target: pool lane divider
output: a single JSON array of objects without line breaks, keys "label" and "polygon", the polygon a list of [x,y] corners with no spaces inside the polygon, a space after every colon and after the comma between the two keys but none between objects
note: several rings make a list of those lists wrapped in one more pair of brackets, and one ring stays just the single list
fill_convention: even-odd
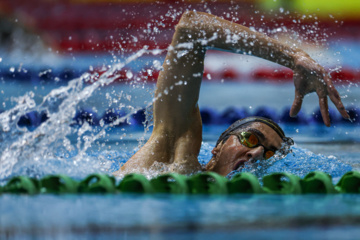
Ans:
[{"label": "pool lane divider", "polygon": [[[250,113],[246,108],[242,108],[230,107],[221,112],[217,111],[216,109],[204,107],[200,109],[201,118],[204,125],[214,125],[231,124],[237,120],[250,116],[257,116],[269,118],[279,123],[286,124],[295,124],[308,126],[310,124],[322,124],[323,122],[319,108],[315,109],[312,114],[306,115],[302,112],[299,113],[297,117],[293,118],[289,116],[290,107],[286,107],[281,113],[270,107],[259,107]],[[95,111],[89,108],[83,108],[78,110],[73,118],[72,127],[80,126],[86,122],[92,127],[100,126],[102,122],[105,124],[113,124],[116,120],[128,115],[125,110],[110,108],[100,115]],[[30,111],[19,117],[18,124],[19,127],[26,127],[29,129],[34,129],[39,126],[49,118],[46,112]],[[335,109],[332,108],[328,109],[332,124],[360,124],[360,108],[352,107],[346,109],[352,121],[342,119]],[[135,126],[142,126],[146,119],[146,109],[142,109],[127,117],[127,120],[114,126],[114,127]]]},{"label": "pool lane divider", "polygon": [[17,176],[10,179],[4,186],[0,187],[0,194],[25,194],[29,195],[42,194],[119,194],[123,193],[142,194],[157,194],[161,193],[172,194],[189,194],[194,195],[198,194],[209,195],[244,194],[290,194],[294,195],[301,194],[332,194],[343,193],[360,194],[360,172],[355,171],[351,171],[344,174],[336,185],[333,185],[331,176],[325,172],[315,171],[308,174],[303,178],[289,173],[274,173],[264,176],[261,184],[256,176],[247,172],[235,174],[230,180],[220,175],[213,172],[204,172],[189,176],[173,173],[163,174],[149,180],[143,175],[135,173],[126,175],[118,184],[114,176],[99,173],[91,174],[81,181],[77,181],[63,174],[53,175],[46,176],[39,180],[25,176]]}]

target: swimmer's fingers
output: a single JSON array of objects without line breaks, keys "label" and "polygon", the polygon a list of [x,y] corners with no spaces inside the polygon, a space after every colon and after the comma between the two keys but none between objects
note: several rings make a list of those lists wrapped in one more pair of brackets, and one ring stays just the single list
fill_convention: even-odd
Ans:
[{"label": "swimmer's fingers", "polygon": [[318,92],[317,91],[319,98],[319,103],[320,109],[324,124],[329,127],[330,127],[330,119],[328,107],[328,102],[326,94],[324,98],[324,96],[320,96]]},{"label": "swimmer's fingers", "polygon": [[305,95],[301,94],[296,88],[295,92],[295,96],[292,106],[290,110],[290,116],[292,117],[296,117],[301,108],[304,96]]},{"label": "swimmer's fingers", "polygon": [[318,81],[316,87],[316,92],[318,96],[319,100],[320,111],[321,113],[324,124],[329,127],[330,125],[330,119],[328,105],[328,100],[327,98],[328,92],[327,90],[328,84],[331,84],[326,77],[324,69],[321,73],[318,73],[315,79]]},{"label": "swimmer's fingers", "polygon": [[329,79],[327,79],[327,88],[328,94],[331,100],[334,104],[342,116],[342,117],[346,119],[350,119],[350,118],[341,100],[340,96],[338,92],[334,86],[331,80]]}]

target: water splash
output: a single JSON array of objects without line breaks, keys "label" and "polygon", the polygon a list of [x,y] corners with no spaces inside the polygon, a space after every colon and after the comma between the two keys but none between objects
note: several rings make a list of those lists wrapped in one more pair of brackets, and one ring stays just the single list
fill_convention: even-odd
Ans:
[{"label": "water splash", "polygon": [[[7,177],[11,175],[16,164],[23,166],[21,163],[25,161],[28,165],[27,169],[31,172],[31,165],[36,165],[38,170],[40,165],[48,165],[50,161],[59,162],[53,166],[68,164],[65,170],[70,170],[67,174],[71,173],[70,166],[77,168],[87,166],[86,169],[95,168],[94,171],[101,171],[104,169],[95,162],[93,157],[88,155],[87,151],[95,141],[105,136],[107,131],[113,126],[121,123],[125,121],[140,108],[131,107],[128,113],[111,124],[105,125],[101,128],[93,128],[86,122],[79,128],[73,127],[73,121],[76,111],[80,104],[90,98],[97,89],[111,84],[118,76],[116,73],[128,64],[137,59],[145,54],[152,54],[156,55],[162,52],[158,50],[148,50],[144,48],[129,57],[122,62],[113,65],[105,72],[100,77],[96,74],[85,73],[80,77],[69,81],[68,85],[53,90],[43,98],[43,101],[37,106],[34,100],[34,94],[30,92],[14,100],[17,104],[11,109],[0,114],[0,128],[1,132],[0,139],[1,144],[0,157],[0,179]],[[45,112],[48,118],[45,122],[32,131],[25,128],[21,128],[17,124],[21,116],[32,111],[41,112]],[[60,148],[64,155],[70,158],[64,158],[56,154]],[[82,173],[82,169],[74,172]],[[73,145],[74,138],[76,143]]]},{"label": "water splash", "polygon": [[327,156],[320,154],[316,154],[310,151],[296,146],[291,146],[292,153],[290,153],[284,158],[280,160],[270,159],[267,161],[260,161],[253,163],[245,164],[244,168],[240,170],[231,172],[228,177],[230,177],[237,173],[242,172],[250,172],[259,177],[259,179],[266,175],[276,172],[285,172],[293,174],[298,176],[303,177],[309,173],[315,171],[320,171],[325,172],[331,175],[334,182],[337,182],[341,176],[347,172],[352,170],[351,166],[340,161],[336,157],[331,155]]}]

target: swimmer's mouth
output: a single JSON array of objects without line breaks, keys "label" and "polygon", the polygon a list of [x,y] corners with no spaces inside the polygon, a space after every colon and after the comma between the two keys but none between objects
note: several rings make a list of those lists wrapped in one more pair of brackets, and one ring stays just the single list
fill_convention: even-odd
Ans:
[{"label": "swimmer's mouth", "polygon": [[233,169],[233,170],[237,170],[241,167],[247,162],[249,161],[242,159],[244,160],[239,160],[235,165]]}]

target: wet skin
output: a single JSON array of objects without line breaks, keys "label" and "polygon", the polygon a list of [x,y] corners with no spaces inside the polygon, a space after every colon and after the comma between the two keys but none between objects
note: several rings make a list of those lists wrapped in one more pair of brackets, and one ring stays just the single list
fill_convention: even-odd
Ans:
[{"label": "wet skin", "polygon": [[[146,173],[160,162],[162,167],[156,167],[157,171],[169,171],[184,174],[198,173],[202,168],[197,158],[200,151],[202,140],[202,123],[198,103],[199,95],[204,68],[204,63],[206,50],[210,48],[237,53],[251,53],[251,55],[265,59],[292,69],[294,73],[295,97],[290,113],[291,116],[296,116],[301,107],[304,96],[309,93],[314,92],[318,93],[320,108],[324,122],[328,127],[330,123],[327,98],[328,95],[344,118],[349,118],[340,97],[326,71],[305,52],[293,46],[289,46],[258,32],[253,31],[246,27],[207,13],[192,11],[187,11],[182,16],[176,27],[172,42],[157,81],[153,108],[154,126],[151,137],[142,148],[127,161],[114,175],[119,175],[134,172]],[[263,147],[250,149],[241,145],[236,136],[231,136],[229,140],[213,150],[215,156],[207,166],[206,170],[213,170],[223,175],[228,173],[243,162],[255,159],[262,158]],[[266,138],[258,140],[267,148],[271,146],[280,147],[282,141],[271,128],[267,129],[266,126],[254,125],[256,129],[262,132]]]},{"label": "wet skin", "polygon": [[[242,145],[239,140],[237,136],[232,135],[223,143],[221,143],[212,150],[214,156],[206,166],[206,171],[213,171],[225,176],[232,171],[235,170],[244,165],[245,162],[249,162],[258,160],[262,160],[266,161],[264,158],[264,146],[258,146],[254,148],[250,148]],[[252,124],[248,127],[243,130],[254,133],[258,138],[261,144],[265,146],[267,149],[276,150],[280,149],[283,141],[279,135],[271,128],[265,124],[256,122]]]}]

